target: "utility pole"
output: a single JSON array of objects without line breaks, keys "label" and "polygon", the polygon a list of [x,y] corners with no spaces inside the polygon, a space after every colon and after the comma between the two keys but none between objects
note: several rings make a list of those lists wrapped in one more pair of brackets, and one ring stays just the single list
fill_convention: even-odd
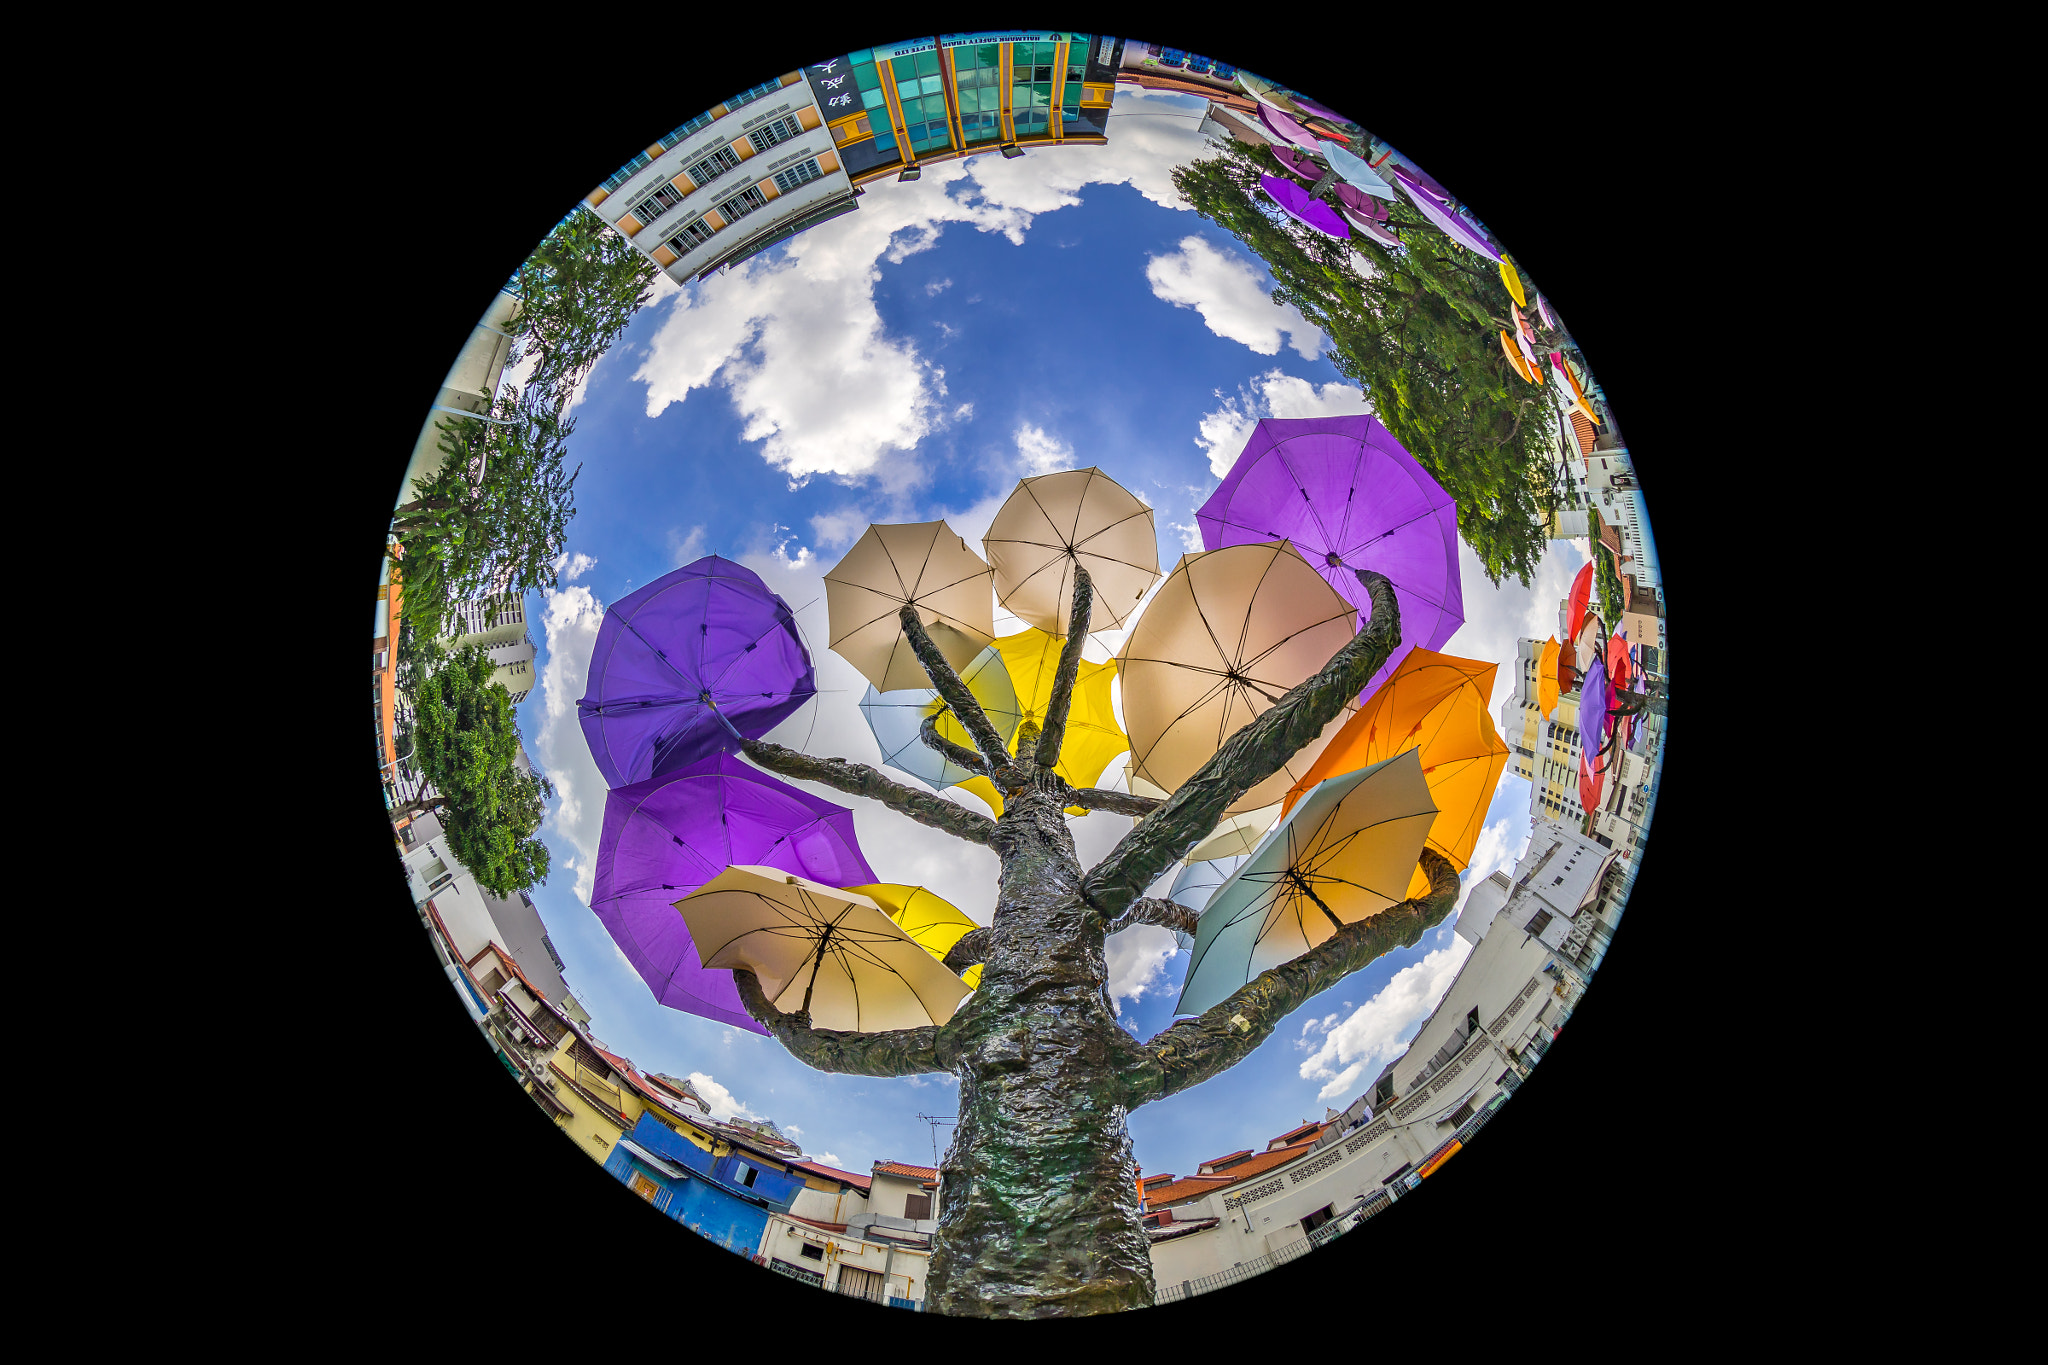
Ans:
[{"label": "utility pole", "polygon": [[919,1113],[914,1116],[921,1121],[926,1121],[930,1126],[933,1151],[933,1162],[935,1171],[939,1165],[939,1159],[936,1141],[936,1127],[942,1124],[957,1124],[957,1117],[949,1117],[931,1116],[923,1113]]}]

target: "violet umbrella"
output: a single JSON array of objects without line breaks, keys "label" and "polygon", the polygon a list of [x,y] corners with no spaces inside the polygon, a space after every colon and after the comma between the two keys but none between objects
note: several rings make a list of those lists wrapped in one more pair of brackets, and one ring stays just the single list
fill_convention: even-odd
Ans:
[{"label": "violet umbrella", "polygon": [[1403,167],[1396,167],[1395,176],[1400,185],[1409,191],[1411,201],[1422,215],[1458,244],[1497,262],[1502,256],[1475,227],[1438,200]]},{"label": "violet umbrella", "polygon": [[1318,165],[1305,153],[1292,147],[1274,144],[1269,149],[1276,160],[1286,171],[1312,184],[1321,178],[1324,168]]},{"label": "violet umbrella", "polygon": [[1332,186],[1332,192],[1345,216],[1354,221],[1364,217],[1384,224],[1390,219],[1389,210],[1377,203],[1365,192],[1349,184],[1340,183]]},{"label": "violet umbrella", "polygon": [[1259,116],[1266,129],[1275,136],[1313,153],[1321,152],[1320,140],[1300,124],[1286,114],[1262,103],[1258,109]]},{"label": "violet umbrella", "polygon": [[605,613],[592,654],[586,695],[578,702],[580,723],[598,768],[610,786],[620,787],[688,766],[716,752],[733,752],[741,736],[758,739],[816,694],[814,670],[788,605],[750,569],[712,555],[664,575],[612,605]]},{"label": "violet umbrella", "polygon": [[1578,713],[1580,756],[1578,779],[1582,807],[1590,813],[1598,808],[1602,785],[1603,764],[1597,755],[1605,738],[1609,688],[1604,660],[1596,654],[1587,665],[1581,680]]},{"label": "violet umbrella", "polygon": [[676,903],[732,865],[768,866],[834,886],[867,885],[880,881],[859,850],[851,810],[805,793],[727,754],[715,754],[683,770],[613,789],[607,796],[591,901],[592,909],[661,1004],[759,1034],[767,1031],[743,1010],[730,970],[704,969]]},{"label": "violet umbrella", "polygon": [[1371,599],[1353,570],[1373,569],[1391,580],[1401,615],[1402,643],[1360,693],[1369,695],[1416,646],[1438,651],[1463,623],[1455,502],[1374,416],[1262,420],[1217,490],[1195,514],[1206,549],[1284,539],[1290,541],[1302,555],[1365,620]]},{"label": "violet umbrella", "polygon": [[1342,240],[1348,238],[1350,231],[1334,209],[1310,196],[1308,192],[1292,182],[1271,174],[1261,174],[1260,183],[1270,197],[1290,216],[1325,235]]}]

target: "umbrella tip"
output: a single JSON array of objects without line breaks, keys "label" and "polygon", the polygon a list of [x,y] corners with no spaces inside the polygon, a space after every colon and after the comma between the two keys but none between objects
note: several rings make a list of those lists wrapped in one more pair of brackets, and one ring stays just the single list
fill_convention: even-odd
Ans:
[{"label": "umbrella tip", "polygon": [[1334,567],[1341,566],[1343,561],[1340,555],[1334,551],[1326,552],[1326,561],[1328,565]]}]

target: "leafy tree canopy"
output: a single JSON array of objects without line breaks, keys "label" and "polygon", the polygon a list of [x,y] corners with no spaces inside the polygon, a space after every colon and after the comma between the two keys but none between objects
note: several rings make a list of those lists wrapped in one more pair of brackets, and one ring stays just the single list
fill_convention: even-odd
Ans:
[{"label": "leafy tree canopy", "polygon": [[516,273],[510,286],[522,301],[516,334],[524,351],[538,357],[531,387],[539,387],[560,402],[622,333],[651,295],[656,268],[595,214],[580,209],[556,227]]},{"label": "leafy tree canopy", "polygon": [[545,777],[520,770],[520,740],[509,692],[491,681],[494,665],[482,648],[472,646],[449,655],[429,641],[414,649],[401,663],[399,683],[411,708],[412,766],[440,795],[415,802],[415,808],[437,810],[451,852],[487,891],[502,897],[546,881],[549,853],[536,836],[553,788]]},{"label": "leafy tree canopy", "polygon": [[1510,296],[1494,268],[1448,239],[1407,203],[1391,204],[1389,226],[1403,238],[1406,250],[1396,251],[1361,235],[1345,243],[1315,233],[1280,214],[1258,187],[1259,174],[1277,169],[1263,150],[1232,141],[1218,153],[1174,171],[1175,186],[1194,209],[1240,239],[1263,260],[1276,282],[1274,302],[1293,305],[1328,337],[1334,367],[1370,395],[1375,415],[1457,501],[1460,531],[1494,583],[1511,574],[1526,585],[1546,546],[1542,513],[1553,505],[1551,456],[1556,438],[1554,409],[1544,391],[1521,378],[1505,360],[1498,333],[1513,330]]}]

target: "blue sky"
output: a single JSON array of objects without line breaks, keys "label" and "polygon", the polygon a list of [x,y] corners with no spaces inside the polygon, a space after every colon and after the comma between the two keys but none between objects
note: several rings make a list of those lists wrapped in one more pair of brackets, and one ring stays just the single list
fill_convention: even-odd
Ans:
[{"label": "blue sky", "polygon": [[[561,586],[529,603],[541,681],[519,710],[530,753],[559,789],[544,831],[556,869],[533,896],[601,1039],[645,1069],[695,1076],[721,1109],[772,1118],[817,1157],[863,1170],[872,1159],[932,1160],[930,1130],[914,1113],[953,1114],[953,1080],[828,1077],[794,1062],[776,1042],[659,1007],[586,906],[605,790],[574,719],[602,606],[683,563],[713,552],[751,565],[796,608],[817,662],[822,696],[771,736],[818,753],[878,761],[855,705],[864,683],[828,650],[821,576],[871,522],[947,519],[972,545],[1021,475],[1095,464],[1155,507],[1162,568],[1198,544],[1192,517],[1260,417],[1365,411],[1365,400],[1321,357],[1318,332],[1265,297],[1272,281],[1241,245],[1176,202],[1169,170],[1200,153],[1200,100],[1119,90],[1108,144],[927,167],[920,182],[871,185],[859,208],[703,285],[667,286],[593,371],[577,400],[570,450],[582,466]],[[1300,1011],[1257,1054],[1224,1076],[1132,1116],[1139,1159],[1148,1171],[1191,1172],[1201,1159],[1252,1145],[1353,1099],[1422,1021],[1463,958],[1448,923],[1414,949],[1390,955]],[[818,792],[853,809],[864,850],[883,880],[926,884],[984,923],[994,907],[995,856],[855,799]],[[1447,652],[1510,661],[1516,636],[1542,633],[1585,550],[1558,541],[1531,586],[1493,590],[1466,556],[1467,623]],[[1163,931],[1140,928],[1111,941],[1112,987],[1125,1021],[1142,1037],[1166,1025],[1185,963]],[[1528,835],[1528,786],[1508,777],[1497,794],[1471,877],[1512,861]],[[1084,863],[1104,854],[1130,821],[1100,812],[1072,822]],[[1104,658],[1122,637],[1104,635],[1089,656]]]}]

